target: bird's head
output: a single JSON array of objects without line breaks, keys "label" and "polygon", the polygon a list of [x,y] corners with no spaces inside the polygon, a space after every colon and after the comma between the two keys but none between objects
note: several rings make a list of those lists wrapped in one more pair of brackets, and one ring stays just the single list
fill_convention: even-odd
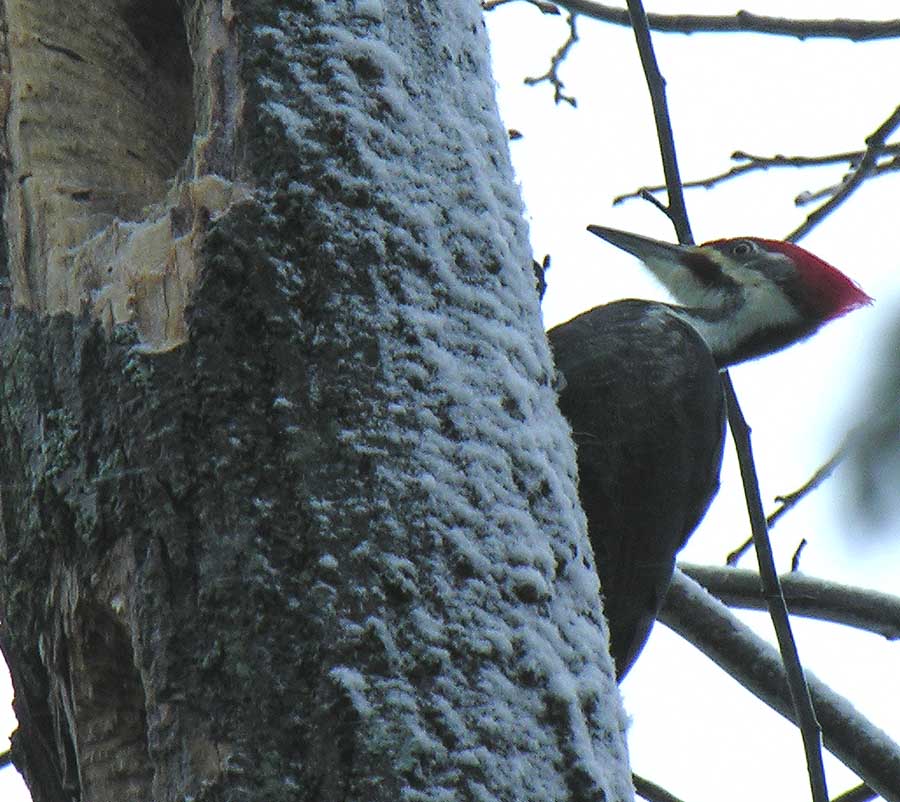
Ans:
[{"label": "bird's head", "polygon": [[821,259],[792,243],[749,237],[711,241],[700,246],[680,246],[609,228],[589,226],[589,231],[639,258],[682,306],[672,307],[701,333],[722,367],[774,352],[811,335],[823,324],[852,310],[871,303],[872,299],[851,279]]}]

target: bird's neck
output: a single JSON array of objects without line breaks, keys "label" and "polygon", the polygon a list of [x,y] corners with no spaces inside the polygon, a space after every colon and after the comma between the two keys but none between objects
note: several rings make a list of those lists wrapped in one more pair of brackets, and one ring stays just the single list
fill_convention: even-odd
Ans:
[{"label": "bird's neck", "polygon": [[811,334],[814,328],[804,331],[798,314],[788,300],[776,298],[766,299],[768,303],[758,303],[742,295],[724,295],[712,303],[699,306],[671,306],[673,313],[693,327],[706,342],[720,368],[762,356],[781,349],[793,342]]}]

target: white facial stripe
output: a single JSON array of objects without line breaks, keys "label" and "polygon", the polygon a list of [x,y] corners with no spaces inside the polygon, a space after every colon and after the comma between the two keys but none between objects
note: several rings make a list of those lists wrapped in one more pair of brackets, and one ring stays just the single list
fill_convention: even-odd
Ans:
[{"label": "white facial stripe", "polygon": [[[801,316],[786,297],[775,285],[765,282],[759,282],[753,285],[742,287],[742,301],[727,314],[708,318],[692,313],[690,308],[677,307],[674,311],[697,330],[717,357],[736,353],[741,350],[741,346],[751,340],[761,332],[791,327],[800,322]],[[703,306],[706,311],[712,311],[711,307]]]},{"label": "white facial stripe", "polygon": [[[733,265],[725,272],[740,285],[742,292],[742,304],[736,313],[735,328],[739,331],[741,336],[748,336],[753,332],[775,327],[781,327],[799,322],[800,315],[785,292],[770,277],[756,269],[741,265]],[[781,262],[789,269],[792,263],[788,256],[778,253],[771,253],[766,256],[767,263]]]},{"label": "white facial stripe", "polygon": [[[664,282],[675,298],[685,307],[681,316],[698,330],[713,352],[719,357],[736,353],[742,350],[742,346],[767,330],[790,329],[802,322],[800,314],[780,287],[764,273],[746,265],[732,264],[717,251],[706,252],[721,268],[723,272],[734,284],[709,285],[697,280],[686,267],[667,270],[674,283]],[[784,263],[787,268],[791,266],[791,260],[782,254],[771,254],[766,260]],[[661,271],[651,266],[655,274],[662,279]]]},{"label": "white facial stripe", "polygon": [[650,258],[644,261],[645,265],[678,302],[689,306],[710,307],[718,307],[725,301],[727,294],[722,287],[712,286],[699,280],[694,270],[687,267],[667,260]]}]

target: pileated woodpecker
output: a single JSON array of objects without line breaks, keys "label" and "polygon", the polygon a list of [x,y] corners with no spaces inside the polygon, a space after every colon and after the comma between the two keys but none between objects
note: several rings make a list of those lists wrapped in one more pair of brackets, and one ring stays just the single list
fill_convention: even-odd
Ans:
[{"label": "pileated woodpecker", "polygon": [[578,448],[579,490],[595,555],[610,633],[610,649],[621,681],[645,643],[671,580],[676,556],[702,518],[717,490],[724,440],[725,405],[719,369],[781,349],[814,333],[822,324],[872,301],[852,280],[817,257],[791,243],[754,238],[717,240],[698,247],[675,245],[608,228],[589,226],[587,230],[639,258],[681,305],[628,299],[589,310],[547,333],[563,380],[559,401]]}]

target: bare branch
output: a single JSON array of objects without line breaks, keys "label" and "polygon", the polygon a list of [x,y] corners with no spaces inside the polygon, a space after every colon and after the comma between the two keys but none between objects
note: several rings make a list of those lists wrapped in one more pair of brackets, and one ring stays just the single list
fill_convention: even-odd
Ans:
[{"label": "bare branch", "polygon": [[[560,10],[554,3],[543,0],[526,0],[524,1],[535,7],[544,14],[551,15],[560,15]],[[482,5],[483,11],[491,11],[500,6],[517,1],[515,0],[483,0]]]},{"label": "bare branch", "polygon": [[[847,163],[849,167],[855,167],[862,159],[867,151],[855,151],[817,156],[784,156],[779,154],[771,157],[752,155],[742,151],[737,151],[731,155],[732,160],[742,162],[723,172],[706,178],[691,180],[683,183],[684,189],[695,188],[711,189],[719,184],[748,173],[776,168],[799,168]],[[632,199],[645,198],[647,193],[662,193],[665,189],[665,185],[652,185],[613,198],[613,206]],[[885,162],[878,164],[872,174],[877,176],[900,170],[900,160],[895,157]],[[882,155],[900,154],[900,142],[884,146]],[[804,203],[809,195],[805,194],[794,200],[797,205]]]},{"label": "bare branch", "polygon": [[[734,16],[676,15],[648,14],[649,27],[656,31],[674,33],[727,33],[740,32],[787,36],[801,39],[826,37],[849,39],[853,41],[868,41],[900,36],[900,20],[873,21],[846,19],[820,20],[802,20],[762,16],[739,10]],[[556,4],[574,12],[602,21],[625,26],[630,25],[628,14],[620,8],[612,7],[588,0],[559,0]]]},{"label": "bare branch", "polygon": [[[872,428],[871,424],[865,424],[855,428],[848,433],[842,443],[829,460],[819,467],[809,480],[798,489],[788,494],[777,496],[775,500],[781,505],[766,518],[768,529],[773,528],[779,519],[832,475],[837,466],[843,461],[862,440],[867,432]],[[726,564],[733,567],[754,542],[750,537],[726,557]]]},{"label": "bare branch", "polygon": [[[792,635],[786,606],[780,587],[769,542],[752,453],[748,428],[742,414],[727,370],[722,380],[727,403],[728,416],[737,450],[748,508],[769,610],[776,631],[793,708],[803,741],[813,802],[827,802],[828,798],[822,754],[821,730]],[[627,7],[651,97],[669,199],[668,209],[681,243],[693,243],[678,169],[676,152],[665,92],[665,82],[659,70],[650,36],[647,18],[640,0],[627,0]]]},{"label": "bare branch", "polygon": [[796,241],[807,234],[852,195],[875,170],[880,156],[884,153],[887,139],[900,125],[900,106],[898,106],[879,128],[865,140],[867,147],[865,154],[856,168],[845,179],[830,200],[815,210],[807,217],[806,221],[786,238],[791,241]]},{"label": "bare branch", "polygon": [[577,101],[574,97],[566,95],[563,91],[565,83],[559,78],[558,71],[560,66],[567,56],[570,50],[578,40],[578,35],[576,27],[576,14],[570,14],[567,21],[569,28],[569,34],[567,39],[552,58],[550,67],[545,74],[535,77],[527,77],[523,80],[526,85],[532,86],[548,81],[554,88],[554,102],[558,104],[563,101],[569,103],[573,108],[577,106]]},{"label": "bare branch", "polygon": [[[670,213],[668,207],[652,194],[643,190],[639,190],[637,194],[639,198],[652,204],[667,217],[670,217]],[[663,186],[661,190],[665,190],[665,186]]]},{"label": "bare branch", "polygon": [[781,505],[769,515],[767,520],[768,526],[773,526],[781,516],[791,509],[801,500],[829,477],[849,452],[851,446],[856,444],[856,436],[848,438],[829,460],[819,468],[807,482],[795,491],[782,496],[777,496],[776,501]]},{"label": "bare branch", "polygon": [[862,784],[851,789],[832,800],[832,802],[869,802],[874,799],[879,795],[866,784]]},{"label": "bare branch", "polygon": [[[764,702],[786,718],[796,723],[782,663],[776,650],[735,617],[729,610],[681,572],[676,570],[660,618],[663,623],[688,640]],[[888,802],[900,802],[900,747],[886,734],[864,718],[852,704],[811,675],[809,681],[827,748]]]},{"label": "bare branch", "polygon": [[665,90],[665,80],[660,72],[653,48],[646,15],[640,0],[628,0],[627,5],[652,104],[668,196],[668,205],[664,207],[655,204],[664,211],[673,223],[680,244],[692,244],[693,240],[686,208]]},{"label": "bare branch", "polygon": [[812,794],[814,802],[827,802],[828,798],[822,754],[821,730],[791,628],[785,601],[775,565],[762,505],[750,439],[750,432],[742,413],[729,375],[726,371],[721,375],[727,403],[728,419],[737,453],[765,598],[783,660],[790,693],[804,744]]},{"label": "bare branch", "polygon": [[807,538],[802,538],[795,551],[792,557],[791,564],[791,573],[794,574],[800,572],[800,560],[802,553],[808,544]]},{"label": "bare branch", "polygon": [[632,777],[635,790],[638,795],[649,802],[681,802],[681,800],[660,786],[634,773]]},{"label": "bare branch", "polygon": [[[800,194],[796,197],[794,202],[796,206],[805,206],[823,198],[832,197],[843,185],[843,181],[847,181],[845,177],[840,184],[822,188],[816,191],[807,191]],[[885,161],[877,163],[866,178],[876,178],[900,170],[900,158],[895,156]],[[899,147],[895,145],[886,145],[882,152],[883,155]]]},{"label": "bare branch", "polygon": [[[780,577],[783,594],[791,615],[813,618],[872,632],[891,640],[900,639],[900,597],[867,589],[840,584],[791,572]],[[680,563],[678,568],[728,606],[745,609],[766,610],[759,574],[754,571],[714,566],[705,566]]]}]

